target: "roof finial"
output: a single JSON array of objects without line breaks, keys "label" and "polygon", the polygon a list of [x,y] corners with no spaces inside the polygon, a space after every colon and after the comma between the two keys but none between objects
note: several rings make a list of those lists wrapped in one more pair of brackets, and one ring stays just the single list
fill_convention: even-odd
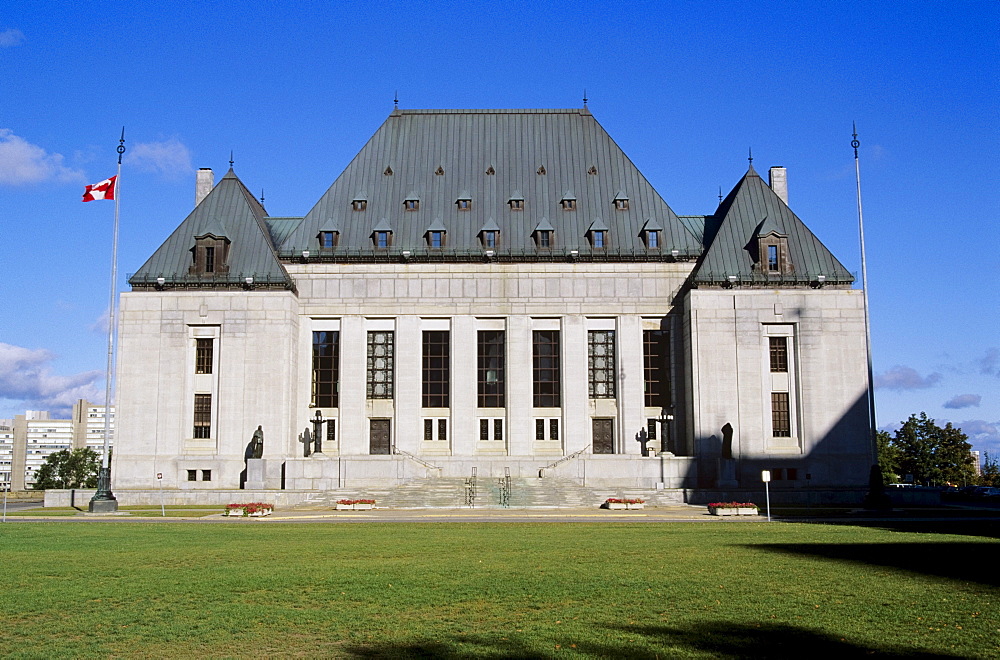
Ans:
[{"label": "roof finial", "polygon": [[230,169],[232,169],[234,165],[233,152],[231,149],[230,159],[229,160]]},{"label": "roof finial", "polygon": [[118,165],[122,165],[122,157],[126,150],[124,145],[125,139],[125,127],[123,126],[119,145],[116,149],[118,156]]},{"label": "roof finial", "polygon": [[752,155],[752,147],[748,149],[748,160],[752,168],[753,155],[752,157]]},{"label": "roof finial", "polygon": [[719,187],[719,191],[718,195],[719,203],[721,204],[723,198],[721,184]]},{"label": "roof finial", "polygon": [[265,200],[264,193],[264,189],[262,188],[260,199],[261,206],[262,205],[263,205]]},{"label": "roof finial", "polygon": [[394,101],[393,99],[394,105],[394,109],[398,111],[398,105],[399,101],[398,96],[398,91],[397,89],[394,93]]},{"label": "roof finial", "polygon": [[587,92],[585,88],[584,90],[583,99],[583,104],[584,108],[587,108],[588,102]]},{"label": "roof finial", "polygon": [[857,161],[858,158],[858,150],[860,143],[857,139],[856,126],[856,122],[852,121],[852,125],[853,137],[851,144],[854,150],[854,156]]}]

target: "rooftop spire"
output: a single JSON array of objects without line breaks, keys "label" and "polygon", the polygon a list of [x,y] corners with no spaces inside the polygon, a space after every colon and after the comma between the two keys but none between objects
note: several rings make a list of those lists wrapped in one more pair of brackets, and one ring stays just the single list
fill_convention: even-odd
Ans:
[{"label": "rooftop spire", "polygon": [[230,169],[232,169],[234,165],[233,152],[231,149],[230,157],[229,161]]},{"label": "rooftop spire", "polygon": [[394,93],[394,101],[393,99],[394,106],[394,110],[398,110],[398,105],[399,101],[398,96],[398,91],[397,89]]},{"label": "rooftop spire", "polygon": [[265,200],[264,193],[264,189],[262,188],[260,199],[260,202],[263,207],[263,205]]},{"label": "rooftop spire", "polygon": [[751,167],[752,167],[753,158],[752,153],[752,147],[748,147],[748,160]]},{"label": "rooftop spire", "polygon": [[583,104],[584,108],[587,108],[588,102],[587,92],[585,88],[584,90],[583,99]]}]

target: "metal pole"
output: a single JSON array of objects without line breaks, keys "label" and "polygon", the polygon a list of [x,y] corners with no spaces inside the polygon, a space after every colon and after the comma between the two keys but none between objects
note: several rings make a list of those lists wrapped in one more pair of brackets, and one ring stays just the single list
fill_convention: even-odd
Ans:
[{"label": "metal pole", "polygon": [[769,499],[769,482],[766,481],[765,484],[766,498],[767,518],[768,522],[771,522],[770,504]]},{"label": "metal pole", "polygon": [[3,522],[6,522],[7,506],[7,502],[9,487],[4,488],[4,494],[3,517]]},{"label": "metal pole", "polygon": [[105,419],[102,467],[99,472],[97,490],[90,502],[89,511],[113,512],[118,510],[117,501],[111,490],[110,444],[112,396],[114,376],[114,356],[117,316],[117,270],[119,231],[120,191],[122,156],[125,152],[123,127],[119,146],[117,148],[118,158],[117,177],[115,183],[115,204],[111,274],[109,293],[109,313],[108,346],[106,372]]},{"label": "metal pole", "polygon": [[856,186],[862,278],[864,319],[865,329],[868,385],[869,439],[870,464],[874,465],[878,463],[876,444],[876,423],[871,338],[869,308],[869,302],[863,217],[858,149],[861,143],[857,140],[856,124],[852,124],[853,134],[852,145],[854,152],[856,175]]}]

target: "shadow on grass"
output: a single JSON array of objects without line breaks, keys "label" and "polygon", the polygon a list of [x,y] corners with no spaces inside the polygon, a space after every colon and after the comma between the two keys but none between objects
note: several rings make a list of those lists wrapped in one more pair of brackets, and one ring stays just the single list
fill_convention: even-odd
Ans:
[{"label": "shadow on grass", "polygon": [[[1000,538],[1000,521],[978,519],[976,515],[962,515],[966,512],[958,512],[953,518],[933,520],[916,520],[901,518],[888,520],[884,519],[871,520],[859,519],[847,521],[816,523],[823,524],[848,525],[881,529],[899,532],[943,534],[971,536],[986,538]],[[995,516],[997,512],[991,512]]]},{"label": "shadow on grass", "polygon": [[743,623],[715,621],[695,624],[687,627],[645,626],[626,626],[612,629],[633,639],[629,642],[607,643],[581,642],[570,648],[565,645],[543,649],[521,642],[499,641],[494,637],[463,636],[462,640],[439,641],[401,645],[376,645],[346,648],[347,655],[358,658],[439,658],[452,659],[472,657],[541,659],[563,656],[568,652],[598,657],[658,659],[695,654],[718,658],[784,658],[807,657],[824,654],[839,660],[858,658],[957,658],[965,656],[922,652],[911,647],[861,646],[825,633],[783,624],[750,625]]},{"label": "shadow on grass", "polygon": [[991,568],[996,558],[1000,545],[993,542],[963,542],[806,544],[759,544],[743,546],[757,550],[763,550],[791,555],[816,557],[843,562],[861,563],[873,566],[880,566],[991,586],[1000,586],[1000,578]]}]

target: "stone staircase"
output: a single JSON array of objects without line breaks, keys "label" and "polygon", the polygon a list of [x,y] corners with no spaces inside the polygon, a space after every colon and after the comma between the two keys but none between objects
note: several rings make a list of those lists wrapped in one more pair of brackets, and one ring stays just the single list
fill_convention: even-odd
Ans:
[{"label": "stone staircase", "polygon": [[[296,506],[296,510],[313,510],[334,509],[337,501],[343,499],[376,499],[376,508],[401,509],[455,508],[500,509],[501,486],[497,477],[481,477],[476,480],[475,498],[471,508],[467,500],[466,478],[427,478],[415,479],[395,487],[356,489],[338,489],[318,493]],[[596,508],[608,498],[636,498],[645,500],[648,507],[683,505],[683,492],[675,490],[652,490],[633,488],[586,487],[571,479],[548,477],[544,478],[512,478],[508,508]]]}]

